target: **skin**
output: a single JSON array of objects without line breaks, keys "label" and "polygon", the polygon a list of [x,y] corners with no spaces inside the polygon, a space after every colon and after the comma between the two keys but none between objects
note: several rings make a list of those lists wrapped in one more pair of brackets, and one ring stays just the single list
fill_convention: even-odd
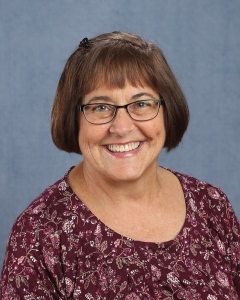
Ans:
[{"label": "skin", "polygon": [[[128,182],[138,180],[143,176],[148,176],[156,172],[157,164],[157,158],[164,144],[165,138],[165,132],[162,106],[159,113],[155,119],[149,121],[141,122],[135,121],[130,118],[125,109],[119,109],[115,119],[109,123],[101,125],[96,125],[86,122],[82,114],[80,114],[80,123],[79,142],[84,158],[84,166],[86,170],[91,173],[98,173],[97,176],[104,177],[107,181]],[[146,86],[142,87],[134,87],[128,84],[122,89],[110,89],[103,87],[93,91],[84,97],[83,103],[99,102],[108,103],[119,105],[123,105],[137,100],[152,99],[159,99],[159,95],[150,88]],[[111,153],[106,146],[110,144],[119,145],[127,144],[132,142],[141,142],[140,146],[137,150],[120,153]],[[94,100],[97,96],[99,100]]]},{"label": "skin", "polygon": [[[158,156],[164,145],[166,134],[164,123],[164,110],[161,105],[158,115],[152,120],[141,122],[132,120],[124,108],[119,109],[114,120],[107,124],[97,125],[88,123],[80,111],[79,116],[79,143],[84,160],[69,173],[69,184],[80,198],[97,217],[109,227],[121,234],[138,240],[159,242],[174,238],[180,230],[184,222],[186,210],[182,189],[178,180],[172,173],[158,166]],[[117,88],[113,89],[103,86],[91,92],[84,97],[83,104],[99,102],[120,105],[124,105],[137,100],[160,99],[159,95],[149,87],[145,85],[135,87],[127,83],[123,89]],[[137,149],[121,153],[109,151],[108,145],[123,145],[141,142]]]}]

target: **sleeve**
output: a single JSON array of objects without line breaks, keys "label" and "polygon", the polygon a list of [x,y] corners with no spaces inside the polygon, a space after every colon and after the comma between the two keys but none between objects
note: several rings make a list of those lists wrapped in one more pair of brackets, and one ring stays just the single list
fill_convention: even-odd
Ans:
[{"label": "sleeve", "polygon": [[238,219],[234,211],[230,202],[225,194],[219,189],[220,198],[219,205],[223,207],[223,212],[221,220],[223,228],[225,228],[224,233],[225,231],[225,237],[227,238],[228,242],[227,254],[231,262],[232,270],[233,281],[238,295],[240,300],[240,224]]},{"label": "sleeve", "polygon": [[240,224],[238,219],[234,212],[230,203],[228,201],[227,210],[227,220],[229,220],[229,228],[231,232],[229,235],[230,236],[228,252],[229,256],[230,256],[233,268],[233,273],[234,283],[240,300]]},{"label": "sleeve", "polygon": [[40,216],[33,217],[29,214],[25,213],[17,219],[13,227],[7,244],[6,253],[1,276],[0,287],[0,299],[4,300],[13,299],[11,300],[28,299],[66,299],[63,286],[63,276],[61,276],[61,270],[57,270],[59,258],[61,254],[53,248],[46,238],[47,234],[46,233],[47,229],[42,226],[43,221]]}]

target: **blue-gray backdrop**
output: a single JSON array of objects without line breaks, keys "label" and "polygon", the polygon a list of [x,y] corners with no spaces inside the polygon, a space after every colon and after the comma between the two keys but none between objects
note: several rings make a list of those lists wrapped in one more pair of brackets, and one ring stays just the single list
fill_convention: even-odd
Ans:
[{"label": "blue-gray backdrop", "polygon": [[240,216],[240,191],[239,187],[240,171],[240,139],[239,135],[240,119],[240,0],[210,0],[140,0],[107,0],[103,1],[95,0],[0,0],[0,136],[1,140],[0,153],[0,267],[4,255],[6,242],[13,222],[23,209],[46,187],[63,175],[68,168],[79,161],[82,157],[61,152],[54,147],[50,135],[50,112],[58,80],[66,59],[84,36],[92,37],[98,34],[114,30],[121,30],[138,33],[147,39],[155,42],[162,48],[186,95],[189,103],[191,114],[190,126],[180,147],[169,154],[162,153],[159,159],[159,164],[184,172],[221,187],[227,193],[239,218]]}]

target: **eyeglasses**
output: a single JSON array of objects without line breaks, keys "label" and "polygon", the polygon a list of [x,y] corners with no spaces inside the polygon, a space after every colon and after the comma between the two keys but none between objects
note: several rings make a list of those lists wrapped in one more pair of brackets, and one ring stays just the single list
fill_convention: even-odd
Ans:
[{"label": "eyeglasses", "polygon": [[86,120],[90,123],[98,125],[103,124],[110,123],[116,116],[118,108],[125,108],[127,112],[132,119],[136,121],[147,121],[155,118],[158,114],[160,106],[164,104],[164,98],[159,99],[155,99],[143,100],[132,102],[128,104],[119,106],[117,105],[102,103],[93,103],[82,105],[77,105],[77,110],[82,111]]}]

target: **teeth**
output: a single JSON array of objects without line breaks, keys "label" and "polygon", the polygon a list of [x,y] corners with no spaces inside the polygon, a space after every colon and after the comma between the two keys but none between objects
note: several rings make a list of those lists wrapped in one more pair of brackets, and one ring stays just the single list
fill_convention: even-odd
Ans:
[{"label": "teeth", "polygon": [[112,152],[125,152],[133,150],[138,148],[140,144],[140,142],[133,142],[128,144],[122,145],[113,145],[115,144],[109,145],[107,146],[108,150],[110,150]]}]

